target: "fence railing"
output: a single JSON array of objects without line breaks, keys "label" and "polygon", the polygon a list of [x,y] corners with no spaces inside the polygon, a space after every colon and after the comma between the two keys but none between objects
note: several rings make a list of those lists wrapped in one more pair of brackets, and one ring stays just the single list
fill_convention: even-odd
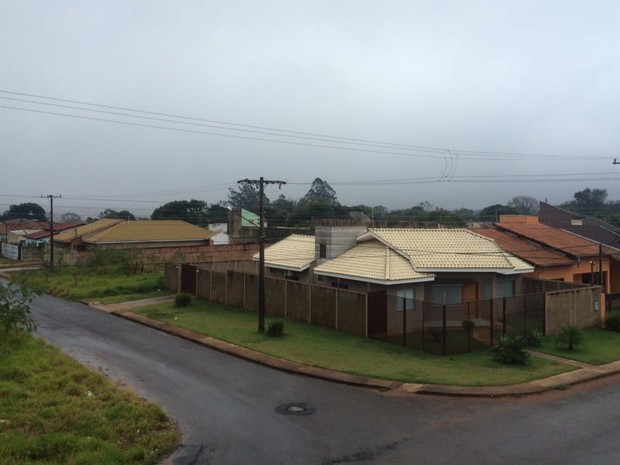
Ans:
[{"label": "fence railing", "polygon": [[387,313],[386,331],[369,333],[369,337],[437,354],[458,354],[492,346],[500,335],[512,334],[525,335],[532,330],[545,331],[545,293],[532,294],[456,304],[445,305],[416,300],[402,300],[403,308]]},{"label": "fence railing", "polygon": [[[526,335],[534,329],[548,335],[556,334],[566,323],[588,328],[600,324],[602,317],[600,286],[578,287],[463,303],[442,305],[424,301],[404,299],[383,291],[364,293],[277,278],[267,277],[265,283],[267,315],[316,324],[437,354],[453,354],[467,352],[494,345],[500,335]],[[219,271],[186,265],[182,266],[166,265],[165,272],[166,288],[179,292],[190,292],[199,298],[256,311],[258,307],[258,275],[241,271]]]}]

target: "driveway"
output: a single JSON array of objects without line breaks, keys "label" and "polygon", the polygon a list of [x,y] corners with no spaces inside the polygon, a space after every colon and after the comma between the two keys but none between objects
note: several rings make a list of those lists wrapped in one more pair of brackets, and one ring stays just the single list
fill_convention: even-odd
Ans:
[{"label": "driveway", "polygon": [[[609,379],[595,389],[574,388],[570,391],[524,399],[458,399],[443,397],[387,395],[377,392],[289,374],[241,360],[88,307],[43,295],[31,307],[39,326],[39,334],[78,360],[130,387],[140,395],[159,404],[178,421],[183,432],[183,445],[168,462],[176,465],[195,464],[314,464],[321,465],[355,463],[371,464],[534,463],[554,464],[620,463],[620,452],[613,431],[616,426],[620,388]],[[292,404],[303,409],[285,409]]]}]

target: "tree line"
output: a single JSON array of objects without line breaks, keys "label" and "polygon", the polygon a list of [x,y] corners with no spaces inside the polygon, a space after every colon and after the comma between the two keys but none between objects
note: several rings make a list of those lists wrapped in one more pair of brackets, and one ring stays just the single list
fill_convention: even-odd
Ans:
[{"label": "tree line", "polygon": [[[394,226],[399,224],[432,225],[438,224],[455,227],[463,227],[472,222],[497,222],[500,215],[521,214],[534,215],[538,213],[539,201],[533,197],[525,195],[515,196],[505,204],[494,204],[477,211],[465,208],[450,210],[435,206],[425,201],[408,208],[391,210],[381,205],[371,206],[362,204],[348,206],[340,204],[335,190],[324,179],[316,178],[307,192],[302,198],[295,200],[281,194],[273,201],[267,195],[264,202],[266,218],[270,226],[300,227],[313,225],[314,220],[327,218],[344,220],[366,218],[379,225]],[[183,220],[200,226],[227,221],[229,209],[240,208],[259,213],[259,189],[249,184],[242,184],[236,189],[229,189],[227,200],[211,204],[197,199],[172,201],[157,207],[149,218],[155,220]],[[562,203],[558,207],[587,216],[598,217],[620,228],[620,201],[607,201],[607,189],[586,189],[574,193],[572,200]],[[0,220],[23,219],[46,220],[46,212],[39,204],[25,203],[12,206],[0,216]],[[83,220],[79,214],[71,212],[60,215],[61,222],[89,222],[104,218],[135,220],[136,216],[127,210],[104,209],[96,218],[89,217]]]}]

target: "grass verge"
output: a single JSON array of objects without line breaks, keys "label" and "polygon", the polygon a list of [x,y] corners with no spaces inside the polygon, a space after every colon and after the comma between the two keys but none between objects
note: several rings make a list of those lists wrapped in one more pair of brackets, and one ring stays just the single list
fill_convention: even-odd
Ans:
[{"label": "grass verge", "polygon": [[45,464],[49,465],[124,464],[131,465],[154,464],[178,444],[179,436],[176,426],[156,405],[142,401],[129,391],[119,389],[101,375],[87,369],[58,350],[29,335],[20,334],[3,337],[0,341],[0,464],[22,465]]},{"label": "grass verge", "polygon": [[83,300],[96,299],[100,301],[104,298],[123,295],[123,301],[131,300],[131,296],[140,295],[136,298],[142,298],[147,293],[154,293],[163,292],[163,274],[160,272],[129,274],[119,272],[104,274],[93,273],[87,269],[83,270],[79,268],[62,268],[52,271],[48,270],[26,271],[14,273],[15,279],[22,280],[33,286],[40,288],[46,293],[72,300]]},{"label": "grass verge", "polygon": [[557,338],[552,336],[545,338],[542,346],[534,349],[538,351],[595,365],[600,365],[609,363],[620,360],[620,333],[606,330],[599,328],[589,328],[583,330],[585,337],[583,343],[576,347],[571,352],[562,346],[557,344]]},{"label": "grass verge", "polygon": [[134,309],[137,313],[264,353],[285,359],[310,365],[358,375],[406,382],[478,386],[485,385],[505,385],[521,383],[573,370],[574,367],[545,360],[533,358],[527,366],[509,366],[493,362],[491,350],[487,350],[452,356],[438,356],[392,344],[358,337],[345,333],[314,325],[285,321],[284,337],[271,338],[257,332],[256,313],[196,299],[189,307],[178,308],[171,304],[161,304]]}]

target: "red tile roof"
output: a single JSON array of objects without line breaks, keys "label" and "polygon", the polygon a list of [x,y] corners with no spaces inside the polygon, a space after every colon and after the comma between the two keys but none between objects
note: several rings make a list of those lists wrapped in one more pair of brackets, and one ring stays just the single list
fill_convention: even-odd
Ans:
[{"label": "red tile roof", "polygon": [[[507,231],[540,244],[556,250],[573,257],[589,257],[598,256],[599,252],[599,245],[592,241],[578,236],[566,231],[539,223],[525,223],[511,222],[509,223],[496,223],[495,225],[499,230]],[[618,251],[607,247],[603,247],[603,255],[617,255]]]},{"label": "red tile roof", "polygon": [[562,266],[575,264],[576,260],[556,251],[544,247],[528,240],[512,235],[507,232],[499,230],[491,226],[485,227],[468,228],[472,231],[479,234],[494,240],[501,249],[514,255],[538,267]]}]

